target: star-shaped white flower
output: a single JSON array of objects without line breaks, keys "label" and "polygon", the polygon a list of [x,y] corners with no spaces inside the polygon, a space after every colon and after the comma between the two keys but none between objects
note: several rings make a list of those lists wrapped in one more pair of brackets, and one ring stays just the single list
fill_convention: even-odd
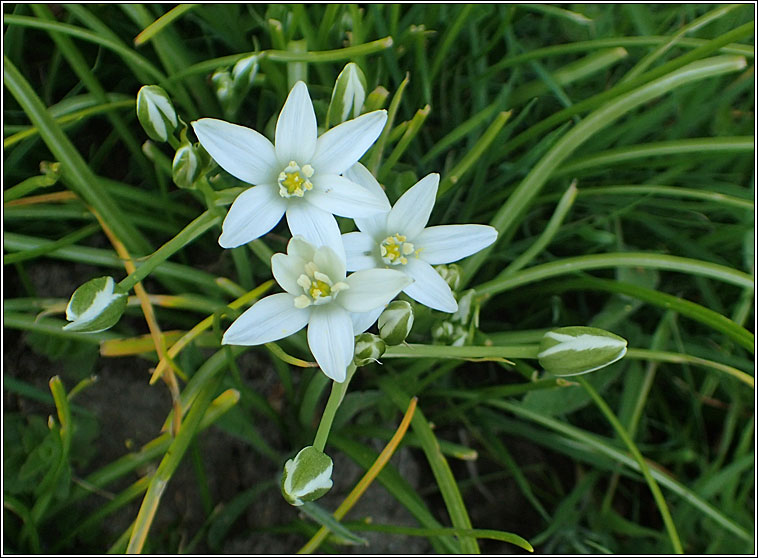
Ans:
[{"label": "star-shaped white flower", "polygon": [[280,253],[272,256],[272,272],[278,283],[286,292],[263,298],[237,318],[224,334],[222,343],[236,345],[259,345],[286,337],[308,325],[307,336],[309,346],[314,357],[325,374],[336,382],[344,382],[346,370],[353,357],[355,335],[364,331],[372,324],[367,320],[376,320],[383,307],[413,280],[400,271],[388,269],[373,269],[356,272],[347,277],[344,260],[328,246],[315,247],[301,237],[294,237],[289,242],[286,255]]},{"label": "star-shaped white flower", "polygon": [[[436,197],[440,175],[433,173],[423,178],[401,196],[390,210],[367,218],[356,218],[355,222],[360,232],[353,232],[342,235],[345,248],[347,269],[351,271],[372,268],[389,268],[401,270],[413,278],[414,282],[403,289],[406,294],[415,300],[433,309],[451,313],[457,311],[457,303],[449,286],[432,266],[454,262],[471,255],[492,244],[497,239],[497,229],[487,225],[470,224],[434,226],[426,228]],[[345,176],[380,195],[386,196],[381,187],[368,170],[359,163],[346,172]]]},{"label": "star-shaped white flower", "polygon": [[272,229],[285,213],[292,236],[301,235],[316,246],[327,245],[342,255],[339,229],[334,215],[353,218],[366,216],[388,210],[387,201],[340,175],[357,161],[377,139],[387,120],[386,110],[374,111],[338,125],[318,137],[315,112],[305,84],[299,80],[290,92],[277,121],[274,144],[255,130],[216,119],[204,118],[191,123],[201,144],[219,165],[233,176],[255,186],[246,190],[237,197],[224,220],[219,243],[224,248],[237,247],[258,238]]}]

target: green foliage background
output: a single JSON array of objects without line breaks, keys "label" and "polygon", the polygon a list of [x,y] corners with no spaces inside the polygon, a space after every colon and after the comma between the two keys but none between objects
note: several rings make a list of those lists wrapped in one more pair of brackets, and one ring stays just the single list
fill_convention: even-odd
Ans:
[{"label": "green foliage background", "polygon": [[[395,430],[411,396],[418,396],[418,409],[402,447],[421,473],[406,479],[392,460],[377,479],[389,510],[407,509],[408,522],[369,523],[352,514],[320,548],[337,552],[385,552],[394,539],[419,552],[513,552],[517,533],[541,553],[754,553],[754,108],[754,5],[667,4],[249,5],[4,5],[4,550],[11,553],[125,551],[141,501],[159,502],[156,524],[145,540],[144,552],[295,552],[325,520],[317,511],[301,516],[278,495],[277,479],[284,461],[312,440],[328,385],[320,371],[295,365],[310,358],[302,334],[270,347],[219,349],[219,335],[237,312],[227,305],[257,287],[255,298],[270,288],[269,256],[287,245],[285,225],[247,246],[223,251],[216,243],[224,210],[242,185],[216,168],[207,191],[178,189],[171,180],[172,147],[147,140],[135,116],[135,97],[141,85],[159,84],[169,92],[184,123],[200,117],[224,118],[272,136],[276,117],[294,80],[306,79],[320,124],[324,122],[335,78],[349,60],[361,66],[374,104],[390,108],[392,125],[364,159],[393,200],[427,172],[440,172],[443,181],[431,223],[491,223],[501,233],[495,246],[463,262],[464,289],[473,289],[473,314],[461,320],[467,347],[436,345],[430,332],[449,316],[418,310],[409,347],[396,346],[376,365],[360,368],[337,417],[326,453],[366,470]],[[158,360],[152,343],[135,339],[149,332],[136,299],[116,327],[100,334],[62,333],[63,311],[73,289],[95,276],[127,276],[95,212],[138,263],[153,306],[168,346],[209,315],[214,323],[176,358],[184,417],[178,437],[159,432],[172,406],[164,386],[146,381]],[[547,328],[584,324],[613,331],[630,342],[626,359],[574,382],[539,375],[535,348]],[[263,52],[251,89],[230,105],[220,103],[212,76],[253,51]],[[161,515],[169,504],[156,487],[163,482],[191,499],[184,520]],[[222,447],[234,447],[237,459],[252,463],[234,495],[219,489],[233,467]],[[121,422],[147,426],[127,449]],[[342,546],[348,536],[355,542],[372,530],[384,533],[367,547]],[[346,495],[337,488],[317,509],[333,511]],[[109,356],[117,346],[131,358]],[[107,399],[87,398],[103,388]]]}]

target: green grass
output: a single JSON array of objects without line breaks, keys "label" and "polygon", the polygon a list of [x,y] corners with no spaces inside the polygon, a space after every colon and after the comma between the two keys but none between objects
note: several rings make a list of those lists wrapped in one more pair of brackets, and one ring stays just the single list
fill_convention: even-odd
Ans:
[{"label": "green grass", "polygon": [[[392,553],[392,543],[416,552],[508,553],[533,548],[536,553],[732,554],[754,552],[754,222],[754,14],[749,5],[655,4],[519,5],[494,4],[242,5],[4,5],[4,329],[4,550],[9,553],[197,552],[294,553],[324,524],[334,531],[318,550],[366,553]],[[223,118],[273,137],[275,119],[294,80],[306,80],[320,124],[325,121],[335,80],[348,61],[358,64],[367,79],[367,104],[389,111],[389,124],[362,162],[382,181],[391,202],[430,171],[442,176],[431,224],[483,223],[499,229],[495,245],[461,262],[459,299],[472,289],[470,314],[455,317],[414,305],[415,323],[407,344],[391,347],[379,363],[359,368],[346,391],[327,405],[332,434],[322,429],[318,439],[335,463],[333,491],[300,515],[278,492],[283,463],[312,442],[329,395],[327,379],[311,362],[304,332],[267,347],[221,347],[220,336],[242,309],[269,288],[271,253],[284,251],[289,235],[285,224],[246,246],[226,251],[216,244],[225,210],[244,185],[214,167],[189,190],[174,185],[171,167],[180,134],[167,143],[149,141],[134,112],[139,87],[158,84],[168,92],[184,125],[200,117]],[[585,377],[554,378],[541,371],[536,357],[543,332],[573,324],[607,329],[629,340],[627,358]],[[156,353],[141,304],[133,297],[118,325],[94,335],[62,331],[66,302],[79,284],[109,274],[130,294],[141,280],[168,344]],[[419,403],[399,451],[375,479],[376,496],[340,521],[328,518],[389,441],[413,395]],[[220,97],[215,84],[236,62],[256,52],[258,65],[252,80],[235,86],[233,101]],[[164,381],[149,381],[161,353],[182,337],[181,347],[161,367]],[[466,346],[444,346],[443,327],[459,328]],[[135,272],[126,272],[123,249],[137,263]],[[117,348],[129,357],[105,356]]]}]

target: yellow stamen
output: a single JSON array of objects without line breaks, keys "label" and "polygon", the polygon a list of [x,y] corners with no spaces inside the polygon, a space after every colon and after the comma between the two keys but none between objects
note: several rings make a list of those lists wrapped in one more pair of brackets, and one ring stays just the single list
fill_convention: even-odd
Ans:
[{"label": "yellow stamen", "polygon": [[380,254],[384,262],[389,265],[406,265],[408,261],[407,256],[417,251],[412,243],[408,242],[406,236],[397,233],[384,239],[380,244]]}]

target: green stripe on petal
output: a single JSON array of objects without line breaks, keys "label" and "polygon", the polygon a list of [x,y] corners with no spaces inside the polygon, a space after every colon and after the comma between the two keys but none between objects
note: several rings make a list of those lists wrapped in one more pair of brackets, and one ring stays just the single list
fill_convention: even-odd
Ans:
[{"label": "green stripe on petal", "polygon": [[568,376],[582,374],[600,369],[619,360],[626,354],[627,346],[626,340],[612,333],[596,328],[577,326],[554,329],[546,332],[541,341],[538,356],[539,362],[546,371],[557,376]]},{"label": "green stripe on petal", "polygon": [[285,464],[281,484],[282,493],[289,504],[296,506],[301,506],[306,502],[318,499],[331,489],[332,485],[331,477],[334,464],[329,456],[311,446],[307,446],[300,451],[294,459],[288,460]]}]

